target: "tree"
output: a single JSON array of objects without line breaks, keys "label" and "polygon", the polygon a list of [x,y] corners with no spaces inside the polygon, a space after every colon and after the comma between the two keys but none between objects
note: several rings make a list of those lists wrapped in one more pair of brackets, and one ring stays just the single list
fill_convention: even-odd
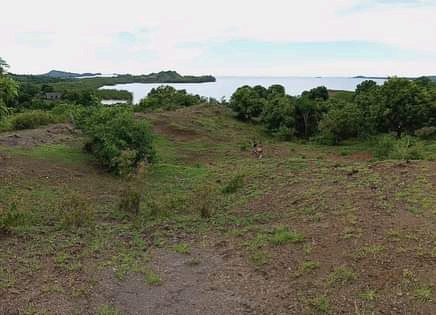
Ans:
[{"label": "tree", "polygon": [[315,134],[317,130],[319,122],[325,109],[322,102],[310,99],[308,96],[302,96],[297,99],[296,104],[296,113],[295,111],[296,119],[296,131],[298,135],[307,138]]},{"label": "tree", "polygon": [[324,101],[328,100],[329,96],[327,88],[324,86],[319,86],[308,91],[304,91],[301,96],[305,96],[312,100],[317,100]]},{"label": "tree", "polygon": [[260,89],[256,87],[254,88],[246,85],[238,88],[232,95],[229,104],[230,108],[237,114],[238,119],[243,121],[247,121],[255,117],[259,117],[266,103],[266,99],[262,97],[259,93]]},{"label": "tree", "polygon": [[357,86],[355,91],[353,95],[353,100],[359,108],[362,113],[363,117],[362,124],[363,122],[363,133],[367,136],[374,134],[378,132],[383,132],[387,131],[385,127],[385,120],[384,115],[385,109],[381,95],[381,87],[374,81],[370,80],[366,80]]},{"label": "tree", "polygon": [[348,138],[357,137],[361,135],[363,118],[362,112],[358,106],[355,103],[342,101],[332,100],[329,104],[329,110],[322,118],[319,125],[320,131],[320,138],[332,144],[338,144],[342,141]]},{"label": "tree", "polygon": [[7,105],[12,103],[17,96],[18,92],[18,84],[12,79],[8,77],[5,70],[9,67],[7,63],[0,57],[0,120],[7,115],[9,111]]},{"label": "tree", "polygon": [[416,129],[423,127],[426,123],[432,110],[432,106],[430,96],[425,89],[416,84],[416,82],[403,78],[398,78],[394,77],[387,80],[381,88],[382,100],[384,108],[384,113],[383,115],[387,122],[387,128],[392,131],[396,132],[398,139],[405,132],[409,132],[413,133]]},{"label": "tree", "polygon": [[5,60],[0,57],[0,76],[4,75],[6,71],[9,66],[6,62]]},{"label": "tree", "polygon": [[267,130],[275,134],[278,134],[287,138],[293,137],[295,130],[295,99],[287,95],[281,96],[278,95],[267,102],[266,103],[263,111],[261,117],[261,121],[264,123]]},{"label": "tree", "polygon": [[272,85],[267,89],[267,97],[270,99],[272,99],[276,97],[283,97],[286,95],[285,90],[285,89],[282,85],[276,84]]},{"label": "tree", "polygon": [[179,107],[185,107],[194,105],[198,104],[202,101],[204,101],[200,96],[188,94],[186,90],[177,90],[170,86],[159,86],[159,87],[151,89],[146,98],[141,100],[139,106],[142,110],[151,109],[161,108],[166,109],[171,109]]}]

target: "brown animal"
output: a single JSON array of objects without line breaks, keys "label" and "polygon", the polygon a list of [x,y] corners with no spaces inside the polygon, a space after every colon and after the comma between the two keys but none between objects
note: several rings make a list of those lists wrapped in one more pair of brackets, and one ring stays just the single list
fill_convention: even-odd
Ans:
[{"label": "brown animal", "polygon": [[253,154],[256,158],[261,159],[263,156],[263,148],[255,142],[254,142],[252,146],[252,152]]}]

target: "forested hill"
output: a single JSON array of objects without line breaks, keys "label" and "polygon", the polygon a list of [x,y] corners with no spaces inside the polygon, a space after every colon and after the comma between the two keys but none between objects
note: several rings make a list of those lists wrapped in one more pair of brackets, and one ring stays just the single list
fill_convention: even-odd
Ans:
[{"label": "forested hill", "polygon": [[188,75],[181,75],[175,71],[163,71],[156,73],[144,74],[140,75],[120,74],[113,77],[96,77],[79,79],[72,77],[56,77],[52,75],[26,75],[10,74],[13,78],[21,82],[27,82],[47,84],[48,83],[52,84],[55,89],[76,88],[80,88],[97,89],[103,86],[130,83],[194,83],[215,82],[216,78],[211,75],[194,76]]},{"label": "forested hill", "polygon": [[90,76],[94,76],[101,75],[101,73],[75,73],[62,71],[56,70],[51,70],[51,71],[45,74],[42,74],[42,76],[47,76],[55,78],[77,78]]},{"label": "forested hill", "polygon": [[[388,77],[369,76],[364,76],[360,75],[359,76],[355,76],[352,78],[363,79],[371,80],[380,79],[388,79]],[[406,77],[407,79],[414,80],[425,77],[431,79],[432,81],[436,81],[436,75],[425,75],[427,76],[415,77]]]}]

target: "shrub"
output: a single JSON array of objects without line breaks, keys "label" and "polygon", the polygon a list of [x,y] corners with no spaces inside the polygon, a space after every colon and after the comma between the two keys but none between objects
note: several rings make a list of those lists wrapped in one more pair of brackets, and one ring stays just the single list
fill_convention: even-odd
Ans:
[{"label": "shrub", "polygon": [[390,135],[386,135],[379,139],[375,146],[374,152],[375,158],[383,159],[418,160],[423,158],[423,144],[416,139],[410,136],[404,136],[398,139]]},{"label": "shrub", "polygon": [[142,111],[151,110],[161,109],[166,110],[173,110],[181,107],[185,107],[194,105],[198,104],[203,100],[197,95],[188,94],[185,90],[177,90],[170,86],[160,86],[152,89],[148,94],[147,97],[141,100],[138,106],[138,110]]},{"label": "shrub", "polygon": [[149,162],[153,161],[155,154],[152,145],[152,135],[148,124],[143,120],[135,120],[131,108],[121,106],[108,108],[102,107],[98,107],[78,113],[76,121],[77,126],[82,129],[89,139],[85,145],[85,149],[94,155],[100,165],[104,168],[117,175],[128,175],[137,167],[140,162],[145,161]]},{"label": "shrub", "polygon": [[49,113],[41,111],[28,111],[30,112],[25,112],[14,115],[11,119],[11,125],[14,130],[31,129],[37,128],[37,127],[54,123],[59,122],[59,119],[55,116]]},{"label": "shrub", "polygon": [[0,102],[0,121],[7,116],[8,116],[9,112],[9,109],[5,106],[7,105],[5,105]]}]

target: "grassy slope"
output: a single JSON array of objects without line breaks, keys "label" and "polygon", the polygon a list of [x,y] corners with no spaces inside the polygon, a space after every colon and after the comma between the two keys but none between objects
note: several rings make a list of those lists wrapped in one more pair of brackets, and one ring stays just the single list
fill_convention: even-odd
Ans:
[{"label": "grassy slope", "polygon": [[[0,305],[19,306],[23,312],[82,312],[106,309],[108,302],[98,294],[98,284],[108,270],[121,280],[130,272],[143,273],[146,283],[159,283],[159,277],[151,267],[151,248],[161,247],[186,253],[193,247],[213,248],[215,243],[223,242],[242,257],[249,273],[265,275],[262,281],[233,283],[234,289],[248,296],[258,297],[260,292],[269,292],[257,306],[259,314],[286,312],[292,304],[294,313],[311,313],[316,312],[366,314],[385,312],[436,313],[434,299],[436,243],[435,162],[424,161],[407,163],[396,161],[372,162],[368,153],[358,153],[359,146],[333,148],[274,142],[264,137],[256,126],[240,124],[222,109],[204,106],[147,115],[154,125],[159,163],[149,167],[136,178],[126,182],[96,171],[87,157],[68,145],[39,146],[30,150],[1,148],[4,153],[0,154],[0,208],[12,231],[0,236]],[[143,194],[143,200],[139,214],[120,211],[117,206],[126,186]],[[249,143],[253,140],[262,143],[266,156],[259,161],[250,154]],[[19,304],[11,305],[12,296]]]}]

